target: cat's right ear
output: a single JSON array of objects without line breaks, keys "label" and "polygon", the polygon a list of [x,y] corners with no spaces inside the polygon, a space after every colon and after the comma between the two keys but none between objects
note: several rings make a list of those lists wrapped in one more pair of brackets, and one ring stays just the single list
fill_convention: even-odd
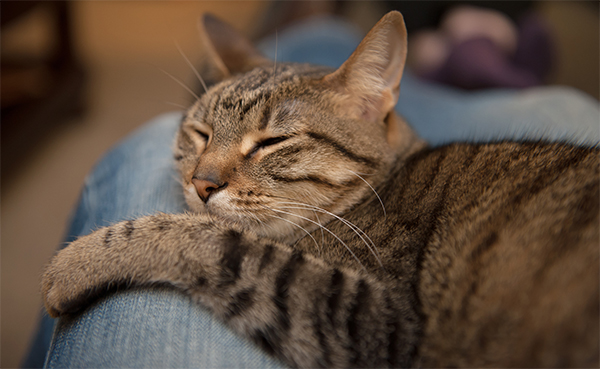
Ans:
[{"label": "cat's right ear", "polygon": [[401,13],[392,10],[384,16],[371,30],[365,37],[354,52],[338,70],[326,76],[323,80],[331,88],[338,91],[342,97],[340,110],[346,114],[350,114],[352,117],[371,122],[382,121],[394,107],[398,99],[401,79],[405,65],[407,49],[407,32]]},{"label": "cat's right ear", "polygon": [[207,13],[203,15],[199,23],[200,34],[206,54],[206,58],[201,65],[202,75],[205,80],[207,85],[211,85],[236,74],[247,72],[261,65],[270,65],[272,62],[261,54],[254,47],[249,40],[240,34],[231,26],[212,15]]}]

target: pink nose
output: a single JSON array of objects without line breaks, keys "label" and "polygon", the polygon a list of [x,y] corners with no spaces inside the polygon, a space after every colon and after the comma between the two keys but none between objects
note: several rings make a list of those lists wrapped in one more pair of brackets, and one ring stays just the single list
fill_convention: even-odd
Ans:
[{"label": "pink nose", "polygon": [[210,181],[194,178],[191,180],[195,187],[200,198],[206,203],[212,193],[226,187],[227,183],[222,185],[218,185]]}]

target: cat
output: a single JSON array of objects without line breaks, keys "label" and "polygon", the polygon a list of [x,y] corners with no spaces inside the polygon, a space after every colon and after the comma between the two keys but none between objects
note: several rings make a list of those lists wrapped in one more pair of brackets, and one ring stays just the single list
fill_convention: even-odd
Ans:
[{"label": "cat", "polygon": [[249,42],[228,25],[207,14],[202,20],[209,59],[203,70],[207,89],[183,117],[173,150],[189,212],[181,214],[159,214],[121,222],[79,238],[53,257],[43,276],[42,293],[46,309],[52,317],[76,313],[114,288],[163,283],[182,289],[238,332],[287,364],[300,367],[577,366],[599,366],[599,149],[562,143],[532,142],[455,143],[431,149],[394,110],[406,58],[406,31],[401,13],[391,11],[374,26],[347,61],[337,70],[304,64],[274,63],[259,54]]}]

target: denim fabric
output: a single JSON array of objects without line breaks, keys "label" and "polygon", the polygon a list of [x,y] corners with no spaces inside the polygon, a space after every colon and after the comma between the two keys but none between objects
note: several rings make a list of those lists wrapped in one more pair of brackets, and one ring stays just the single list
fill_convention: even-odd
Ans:
[{"label": "denim fabric", "polygon": [[212,368],[268,368],[283,367],[277,361],[261,353],[258,348],[233,333],[219,321],[213,318],[208,311],[191,302],[189,297],[178,291],[165,287],[153,287],[122,292],[101,301],[73,319],[60,319],[57,325],[57,329],[46,364],[50,368],[70,367],[75,368],[185,368],[189,367]]},{"label": "denim fabric", "polygon": [[[46,361],[48,367],[282,367],[280,363],[259,351],[250,343],[236,336],[201,307],[192,303],[188,297],[173,289],[162,287],[129,290],[107,296],[76,317],[59,319]],[[406,72],[402,82],[400,98],[397,109],[405,117],[421,136],[434,145],[464,140],[485,141],[511,138],[559,140],[596,144],[600,141],[600,112],[598,102],[578,91],[564,87],[546,87],[519,91],[495,90],[468,92],[423,82]],[[110,151],[99,163],[87,179],[69,229],[68,240],[87,233],[100,226],[154,212],[181,212],[185,207],[172,162],[171,145],[182,113],[172,113],[158,117]],[[361,39],[360,31],[339,20],[328,18],[320,18],[291,28],[277,35],[277,60],[307,62],[337,67],[348,57]],[[29,367],[39,366],[49,344],[51,320],[45,315],[26,362]],[[269,56],[274,57],[275,37],[265,40],[259,46]]]}]

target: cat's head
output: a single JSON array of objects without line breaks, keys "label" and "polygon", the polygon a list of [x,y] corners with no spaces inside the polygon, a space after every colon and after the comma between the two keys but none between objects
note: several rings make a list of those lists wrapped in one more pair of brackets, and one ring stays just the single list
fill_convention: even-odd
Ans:
[{"label": "cat's head", "polygon": [[236,224],[264,236],[290,241],[304,234],[302,228],[309,230],[332,218],[330,213],[339,215],[373,193],[371,188],[380,184],[401,152],[408,149],[416,139],[410,129],[393,111],[398,97],[400,81],[406,58],[406,30],[400,12],[390,12],[377,23],[346,62],[337,70],[307,65],[284,63],[276,64],[260,55],[249,42],[229,26],[211,16],[203,18],[203,34],[210,61],[204,71],[210,83],[208,89],[188,111],[178,133],[175,152],[187,203],[192,211],[209,213],[217,219]]}]

